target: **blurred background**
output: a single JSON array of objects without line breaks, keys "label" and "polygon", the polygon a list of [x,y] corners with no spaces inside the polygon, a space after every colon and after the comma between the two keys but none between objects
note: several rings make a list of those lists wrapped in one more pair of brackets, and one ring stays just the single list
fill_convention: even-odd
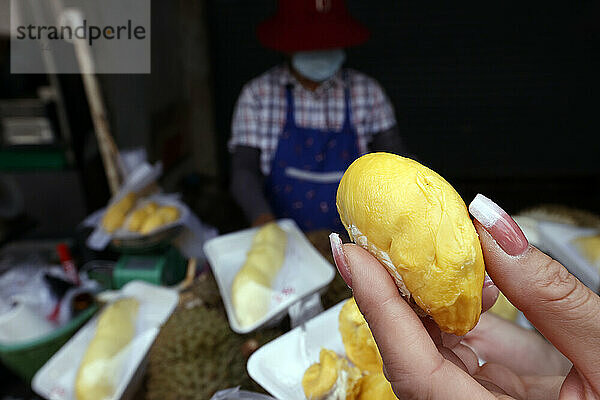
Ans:
[{"label": "blurred background", "polygon": [[[375,2],[347,0],[349,12],[369,28],[372,35],[368,43],[348,49],[346,64],[378,80],[395,108],[398,129],[411,154],[446,178],[468,203],[478,192],[490,197],[512,214],[547,204],[585,212],[583,219],[600,213],[600,133],[598,72],[600,67],[600,3],[596,1],[531,3],[509,1],[468,4],[382,0]],[[110,131],[120,151],[144,150],[150,163],[162,162],[163,171],[159,184],[167,192],[179,192],[189,208],[204,223],[224,234],[250,226],[230,193],[231,156],[227,149],[235,103],[245,83],[284,60],[281,54],[261,47],[255,33],[257,24],[275,12],[277,4],[274,0],[153,0],[151,17],[151,74],[97,75]],[[111,196],[81,75],[10,74],[9,0],[0,0],[0,245],[4,251],[28,252],[29,247],[53,249],[56,241],[72,242],[75,258],[88,259],[98,256],[82,245],[90,230],[80,226],[85,217],[108,204]]]},{"label": "blurred background", "polygon": [[[518,2],[500,2],[477,6],[431,5],[392,1],[369,3],[348,1],[349,10],[373,31],[367,44],[348,49],[347,65],[378,79],[395,107],[398,127],[412,153],[451,182],[467,200],[477,192],[485,193],[512,212],[541,203],[558,203],[598,211],[600,165],[597,161],[600,122],[595,116],[598,99],[597,83],[600,8],[593,0],[570,4],[524,5]],[[182,185],[194,192],[199,214],[220,228],[233,229],[241,215],[229,211],[222,215],[212,207],[227,196],[230,160],[226,145],[230,136],[233,107],[243,85],[283,59],[279,53],[261,47],[255,36],[256,25],[275,11],[275,1],[257,0],[250,2],[228,0],[224,1],[152,2],[152,73],[148,75],[99,75],[114,140],[121,149],[144,147],[151,160],[163,160],[166,172],[163,178],[170,189]],[[21,114],[45,118],[53,135],[52,155],[63,159],[51,168],[1,165],[3,176],[14,178],[21,189],[29,222],[37,225],[32,232],[57,233],[70,230],[84,215],[107,203],[108,195],[81,78],[73,75],[42,76],[9,74],[9,37],[0,38],[0,115],[5,118]],[[32,198],[52,206],[53,194],[68,192],[60,200],[72,203],[68,213],[41,213]],[[31,193],[40,183],[46,184],[43,199]],[[5,20],[8,1],[4,0],[3,13]]]}]

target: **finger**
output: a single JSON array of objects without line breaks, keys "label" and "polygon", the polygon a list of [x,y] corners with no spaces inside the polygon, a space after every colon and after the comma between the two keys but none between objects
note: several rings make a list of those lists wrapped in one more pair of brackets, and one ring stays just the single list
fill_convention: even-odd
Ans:
[{"label": "finger", "polygon": [[[487,363],[482,366],[478,372],[474,374],[474,378],[481,383],[486,382],[493,382],[501,391],[511,396],[511,398],[521,398],[529,400],[545,400],[558,399],[561,386],[564,380],[564,376],[520,376],[510,369],[499,364],[491,363]],[[488,389],[493,390],[489,386]]]},{"label": "finger", "polygon": [[499,290],[493,283],[490,278],[488,282],[489,277],[485,277],[487,278],[483,288],[482,297],[482,313],[484,313],[490,309],[496,302],[499,295]]},{"label": "finger", "polygon": [[522,399],[526,398],[526,389],[518,375],[517,375],[509,369],[499,364],[485,363],[474,376],[474,378],[487,380],[492,382],[503,390],[507,394],[515,398]]},{"label": "finger", "polygon": [[468,367],[466,365],[460,357],[450,349],[440,346],[438,346],[438,350],[443,357],[447,360],[451,362],[459,368],[464,371],[468,373],[469,371]]},{"label": "finger", "polygon": [[600,314],[600,298],[582,284],[560,264],[527,243],[525,236],[511,217],[492,201],[478,194],[469,207],[470,212],[478,220],[475,225],[480,237],[487,271],[494,282],[514,305],[524,313],[528,320],[570,360],[588,378],[599,378],[600,370],[600,320],[594,317]]},{"label": "finger", "polygon": [[[558,399],[565,378],[564,374],[563,376],[523,376],[521,379],[527,391],[527,400],[539,400]],[[566,396],[563,398],[574,398]]]},{"label": "finger", "polygon": [[479,324],[464,337],[462,343],[466,344],[474,350],[477,355],[488,362],[504,365],[519,375],[566,375],[572,365],[567,359],[539,334],[525,329],[490,313],[482,314]]},{"label": "finger", "polygon": [[464,393],[470,393],[470,398],[475,399],[491,398],[489,393],[472,379],[467,373],[442,357],[418,317],[407,303],[402,299],[392,278],[387,271],[370,253],[355,245],[344,245],[343,249],[351,277],[353,293],[359,308],[367,320],[383,359],[386,372],[397,395],[401,398],[453,399],[462,397]]},{"label": "finger", "polygon": [[479,360],[477,356],[471,348],[462,344],[457,344],[452,350],[462,361],[468,370],[469,374],[473,374],[479,370]]}]

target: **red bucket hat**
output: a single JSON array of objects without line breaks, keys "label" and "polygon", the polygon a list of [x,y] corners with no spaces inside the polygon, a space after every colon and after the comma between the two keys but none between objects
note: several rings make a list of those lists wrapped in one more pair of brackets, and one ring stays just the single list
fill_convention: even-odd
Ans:
[{"label": "red bucket hat", "polygon": [[353,46],[364,43],[369,37],[370,33],[366,27],[350,16],[343,0],[279,0],[276,15],[262,22],[257,29],[258,40],[266,47],[284,52],[309,51]]}]

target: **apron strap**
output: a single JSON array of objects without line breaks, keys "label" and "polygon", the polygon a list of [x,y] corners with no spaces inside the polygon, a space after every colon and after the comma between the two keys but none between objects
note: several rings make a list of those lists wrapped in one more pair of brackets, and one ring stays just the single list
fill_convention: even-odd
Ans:
[{"label": "apron strap", "polygon": [[287,84],[286,87],[287,115],[286,116],[287,125],[288,124],[292,125],[290,126],[295,126],[295,118],[293,92],[293,85],[291,84]]}]

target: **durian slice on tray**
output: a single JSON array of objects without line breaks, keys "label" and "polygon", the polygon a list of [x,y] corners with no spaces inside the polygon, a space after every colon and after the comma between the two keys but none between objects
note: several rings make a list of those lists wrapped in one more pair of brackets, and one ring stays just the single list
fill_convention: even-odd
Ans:
[{"label": "durian slice on tray", "polygon": [[101,400],[113,397],[118,382],[123,360],[118,354],[129,344],[135,334],[135,323],[140,302],[133,298],[125,298],[112,303],[103,310],[98,320],[95,334],[86,351],[78,371],[75,383],[76,400]]},{"label": "durian slice on tray", "polygon": [[134,207],[137,200],[137,195],[133,192],[129,192],[120,199],[109,206],[101,221],[101,226],[106,232],[111,233],[120,228],[123,224],[129,211]]},{"label": "durian slice on tray", "polygon": [[451,185],[435,172],[413,160],[388,153],[370,153],[355,160],[343,175],[337,191],[337,207],[343,224],[352,240],[372,253],[389,271],[403,295],[413,300],[421,311],[432,317],[443,331],[463,336],[475,326],[479,318],[485,268],[479,239],[464,202]]},{"label": "durian slice on tray", "polygon": [[358,308],[353,297],[346,301],[339,314],[339,329],[346,353],[350,361],[362,371],[373,372],[378,372],[382,370],[382,361],[375,341],[366,321]]},{"label": "durian slice on tray", "polygon": [[334,351],[322,348],[320,353],[319,362],[313,364],[307,368],[302,379],[302,385],[306,398],[310,400],[355,400],[360,390],[360,380],[362,376],[360,370],[356,367],[350,366],[347,360],[337,355]]},{"label": "durian slice on tray", "polygon": [[242,327],[250,326],[265,316],[269,310],[272,292],[271,285],[284,262],[287,243],[287,233],[275,223],[269,223],[258,230],[254,238],[244,264],[234,278],[231,290],[232,294],[232,301],[237,320]]}]

